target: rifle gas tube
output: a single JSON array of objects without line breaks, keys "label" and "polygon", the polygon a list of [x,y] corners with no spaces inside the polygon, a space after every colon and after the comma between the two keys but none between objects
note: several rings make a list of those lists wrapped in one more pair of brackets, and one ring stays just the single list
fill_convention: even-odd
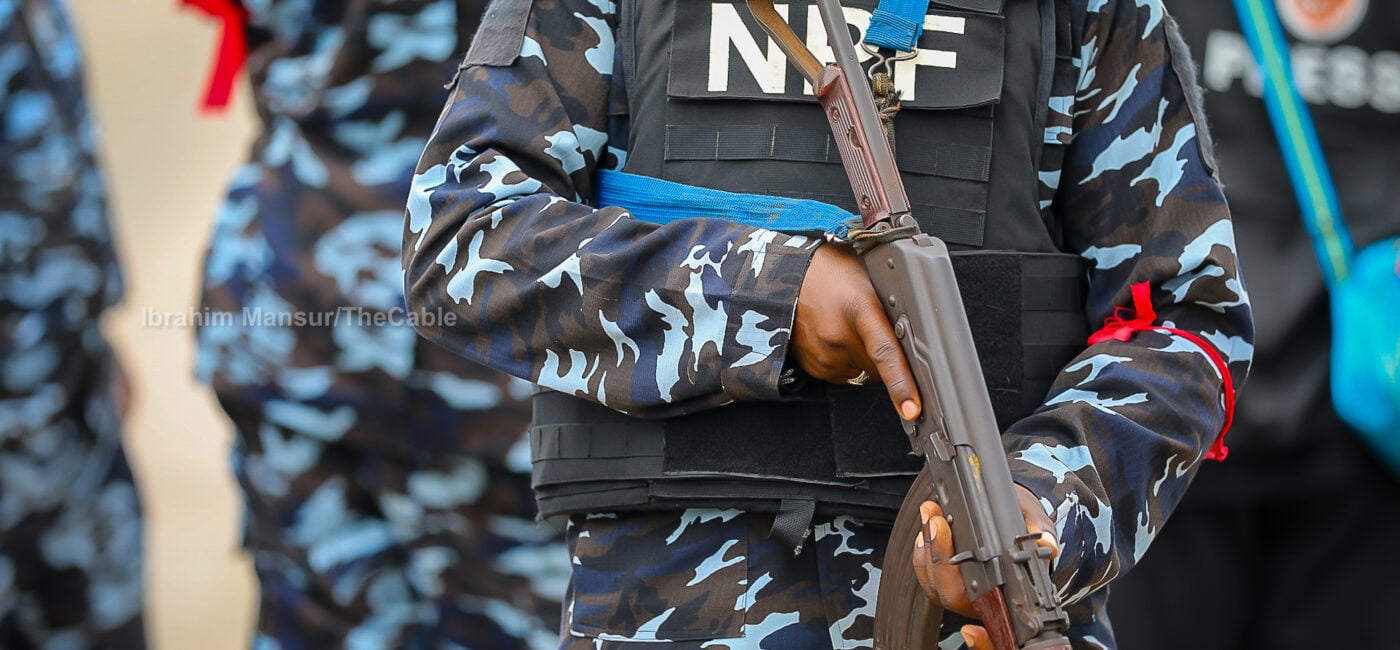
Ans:
[{"label": "rifle gas tube", "polygon": [[864,250],[862,258],[917,381],[924,411],[918,422],[903,424],[914,451],[927,461],[898,513],[884,565],[876,612],[876,647],[888,650],[931,648],[935,646],[942,611],[921,593],[910,566],[914,535],[920,529],[919,504],[930,496],[942,506],[953,532],[954,554],[951,561],[960,566],[968,595],[998,649],[1069,650],[1064,631],[1069,625],[1048,571],[1048,550],[1036,545],[1037,535],[1025,534],[1025,524],[946,247],[942,241],[919,231],[868,86],[851,83],[864,77],[838,0],[816,0],[837,62],[822,66],[773,7],[773,0],[746,0],[750,10],[796,68],[810,82],[831,127],[867,232],[880,242]]}]

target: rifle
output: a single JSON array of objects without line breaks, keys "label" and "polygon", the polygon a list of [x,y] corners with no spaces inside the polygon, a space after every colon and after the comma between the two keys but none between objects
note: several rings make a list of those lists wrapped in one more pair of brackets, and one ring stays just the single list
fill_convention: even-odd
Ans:
[{"label": "rifle", "polygon": [[816,0],[837,62],[822,66],[773,7],[773,0],[747,0],[749,9],[795,67],[810,82],[830,124],[862,217],[864,231],[852,238],[914,374],[924,409],[917,422],[902,421],[914,452],[927,461],[898,512],[883,568],[876,608],[876,648],[894,650],[934,647],[942,611],[921,593],[910,565],[914,536],[921,526],[918,505],[930,496],[941,505],[953,532],[954,555],[950,561],[960,566],[969,598],[998,649],[1070,650],[1064,632],[1069,623],[1047,569],[1050,550],[1037,546],[1038,535],[1027,532],[946,246],[941,240],[919,231],[868,86],[857,90],[850,81],[864,76],[838,0]]}]

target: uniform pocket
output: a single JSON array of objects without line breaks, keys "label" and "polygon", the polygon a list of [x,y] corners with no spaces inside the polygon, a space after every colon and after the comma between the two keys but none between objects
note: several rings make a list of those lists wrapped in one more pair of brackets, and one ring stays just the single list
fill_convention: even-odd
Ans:
[{"label": "uniform pocket", "polygon": [[744,616],[743,599],[748,587],[748,529],[746,517],[734,510],[689,510],[682,513],[640,513],[575,517],[570,527],[569,542],[573,572],[567,625],[570,635],[612,641],[649,643],[736,638],[743,634]]}]

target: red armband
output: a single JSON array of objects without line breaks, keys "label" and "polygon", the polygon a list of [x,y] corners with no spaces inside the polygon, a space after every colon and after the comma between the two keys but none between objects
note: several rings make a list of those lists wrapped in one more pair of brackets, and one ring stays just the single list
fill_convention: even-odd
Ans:
[{"label": "red armband", "polygon": [[1107,340],[1127,341],[1135,331],[1155,331],[1179,336],[1191,342],[1203,350],[1215,366],[1223,378],[1224,385],[1225,419],[1221,432],[1206,455],[1209,460],[1224,461],[1228,455],[1228,449],[1224,444],[1224,438],[1232,423],[1235,403],[1235,394],[1232,378],[1222,354],[1211,344],[1196,334],[1179,329],[1154,325],[1157,317],[1150,299],[1151,287],[1147,282],[1132,285],[1133,308],[1117,307],[1113,316],[1105,320],[1103,327],[1088,338],[1089,346]]}]

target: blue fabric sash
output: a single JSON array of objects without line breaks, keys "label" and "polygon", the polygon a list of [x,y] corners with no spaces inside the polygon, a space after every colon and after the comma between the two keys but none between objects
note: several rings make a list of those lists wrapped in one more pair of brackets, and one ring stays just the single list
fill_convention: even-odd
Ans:
[{"label": "blue fabric sash", "polygon": [[859,222],[859,217],[834,206],[819,201],[726,192],[612,170],[599,170],[598,175],[597,207],[623,207],[639,220],[661,224],[689,218],[717,218],[788,233],[801,234],[827,233],[843,238],[852,225]]}]

